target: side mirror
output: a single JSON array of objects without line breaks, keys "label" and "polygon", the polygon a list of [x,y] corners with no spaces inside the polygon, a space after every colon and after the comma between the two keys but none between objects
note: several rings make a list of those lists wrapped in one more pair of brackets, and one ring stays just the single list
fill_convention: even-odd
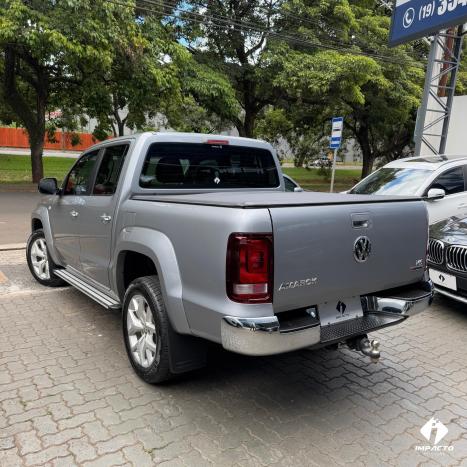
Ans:
[{"label": "side mirror", "polygon": [[55,178],[44,178],[42,179],[41,179],[38,185],[38,191],[42,194],[46,194],[53,195],[57,194],[58,190],[57,179]]},{"label": "side mirror", "polygon": [[445,190],[438,188],[431,188],[430,190],[429,188],[426,198],[429,200],[435,200],[444,198],[446,194],[445,191]]},{"label": "side mirror", "polygon": [[295,187],[294,190],[294,192],[302,192],[304,191],[303,188],[299,187]]}]

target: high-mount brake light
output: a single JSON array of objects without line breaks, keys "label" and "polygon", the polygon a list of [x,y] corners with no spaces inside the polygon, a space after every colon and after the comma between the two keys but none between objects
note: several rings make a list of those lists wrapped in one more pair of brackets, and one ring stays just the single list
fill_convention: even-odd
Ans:
[{"label": "high-mount brake light", "polygon": [[208,139],[206,142],[206,144],[213,145],[229,145],[229,140],[217,139]]},{"label": "high-mount brake light", "polygon": [[271,234],[262,234],[234,233],[229,236],[227,251],[226,276],[227,296],[234,301],[244,303],[267,303],[272,302],[273,288],[273,238]]}]

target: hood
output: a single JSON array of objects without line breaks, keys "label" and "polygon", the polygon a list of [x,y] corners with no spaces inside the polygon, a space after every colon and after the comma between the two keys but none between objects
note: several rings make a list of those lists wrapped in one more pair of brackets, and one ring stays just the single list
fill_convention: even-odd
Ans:
[{"label": "hood", "polygon": [[449,244],[456,244],[467,245],[467,217],[460,217],[454,216],[434,224],[430,228],[430,237],[436,239],[440,240]]}]

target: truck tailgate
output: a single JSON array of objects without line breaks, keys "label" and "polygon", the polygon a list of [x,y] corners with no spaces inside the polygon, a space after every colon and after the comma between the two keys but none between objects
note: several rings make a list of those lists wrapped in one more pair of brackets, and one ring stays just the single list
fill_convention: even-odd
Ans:
[{"label": "truck tailgate", "polygon": [[[275,313],[379,291],[421,280],[424,274],[428,233],[428,225],[426,208],[423,201],[414,201],[353,204],[338,204],[307,206],[269,207],[273,226],[274,246],[274,291],[273,304]],[[372,248],[367,260],[358,261],[355,256],[355,243],[361,237],[366,237]]]}]

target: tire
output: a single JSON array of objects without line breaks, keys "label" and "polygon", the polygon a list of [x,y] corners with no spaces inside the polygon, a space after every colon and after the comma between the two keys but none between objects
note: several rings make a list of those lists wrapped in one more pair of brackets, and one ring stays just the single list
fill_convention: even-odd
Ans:
[{"label": "tire", "polygon": [[26,256],[29,269],[36,281],[45,286],[52,287],[58,287],[68,285],[62,279],[54,275],[54,270],[58,268],[50,256],[47,246],[44,233],[42,229],[39,229],[31,233],[27,243]]},{"label": "tire", "polygon": [[122,323],[125,345],[129,359],[136,373],[145,381],[152,384],[162,383],[174,377],[170,370],[169,337],[169,321],[163,300],[159,279],[155,276],[146,276],[134,280],[129,286],[124,297],[122,313]]}]

